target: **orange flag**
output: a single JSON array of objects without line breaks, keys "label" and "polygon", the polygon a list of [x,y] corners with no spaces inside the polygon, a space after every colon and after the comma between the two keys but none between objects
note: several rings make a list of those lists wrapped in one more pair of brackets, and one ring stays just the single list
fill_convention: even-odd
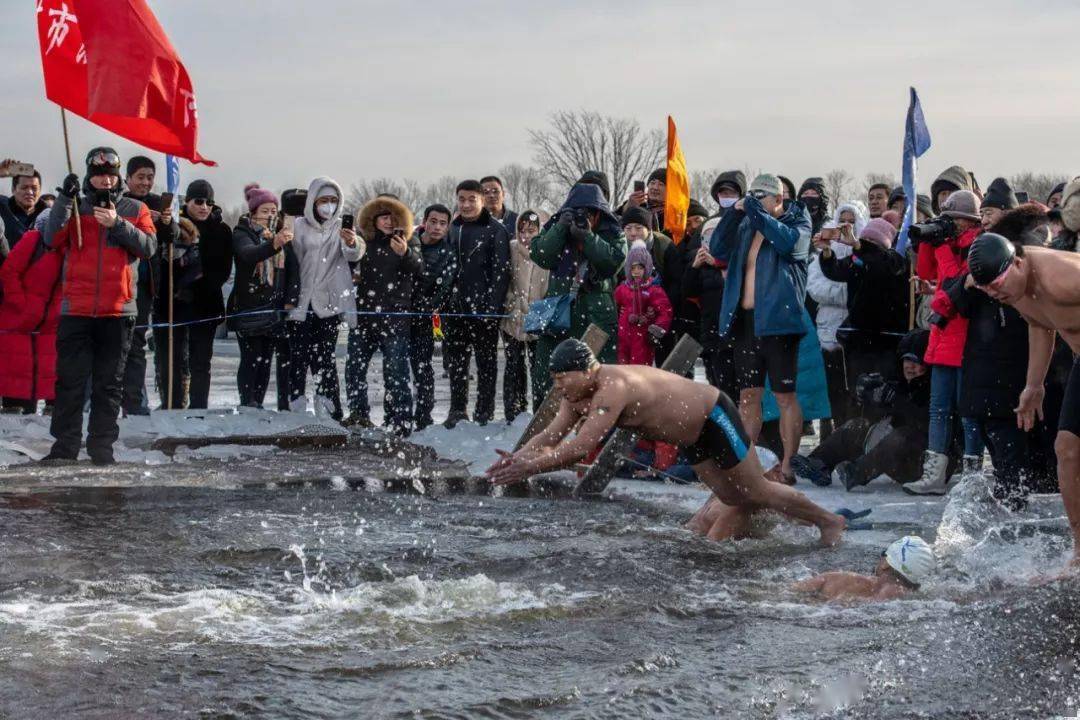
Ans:
[{"label": "orange flag", "polygon": [[689,178],[684,155],[678,140],[676,128],[672,117],[668,116],[666,183],[666,193],[664,213],[664,222],[666,229],[670,230],[675,244],[680,244],[685,235],[687,216],[690,200]]}]

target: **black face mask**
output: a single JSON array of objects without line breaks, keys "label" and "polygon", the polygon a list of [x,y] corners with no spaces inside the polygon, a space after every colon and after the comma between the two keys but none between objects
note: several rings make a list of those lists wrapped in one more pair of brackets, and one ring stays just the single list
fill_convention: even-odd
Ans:
[{"label": "black face mask", "polygon": [[823,211],[823,204],[820,197],[803,197],[801,200],[811,215],[817,215]]}]

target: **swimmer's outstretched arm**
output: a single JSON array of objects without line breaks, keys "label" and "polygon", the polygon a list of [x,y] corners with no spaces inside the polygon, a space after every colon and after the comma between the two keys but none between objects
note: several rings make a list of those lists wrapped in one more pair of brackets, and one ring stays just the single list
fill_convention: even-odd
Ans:
[{"label": "swimmer's outstretched arm", "polygon": [[557,445],[573,428],[580,421],[581,417],[567,401],[563,400],[556,415],[548,425],[514,453],[496,449],[501,458],[486,470],[485,474],[490,477],[497,471],[508,466],[513,463],[529,459]]},{"label": "swimmer's outstretched arm", "polygon": [[826,580],[826,575],[822,574],[793,584],[792,589],[797,592],[812,593],[821,592]]},{"label": "swimmer's outstretched arm", "polygon": [[495,484],[509,484],[520,481],[537,474],[568,467],[585,457],[604,440],[610,430],[614,427],[626,404],[621,393],[607,393],[601,390],[595,396],[590,410],[577,434],[572,439],[565,439],[553,447],[549,446],[540,448],[528,457],[520,452],[512,457],[503,459],[489,470],[488,475]]}]

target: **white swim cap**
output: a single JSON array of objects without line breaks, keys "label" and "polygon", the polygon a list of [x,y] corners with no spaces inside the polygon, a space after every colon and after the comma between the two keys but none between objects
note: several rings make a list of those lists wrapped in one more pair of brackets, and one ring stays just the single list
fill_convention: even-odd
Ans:
[{"label": "white swim cap", "polygon": [[906,536],[891,544],[885,552],[885,558],[889,566],[900,575],[915,585],[922,585],[936,567],[936,561],[932,547],[921,538],[916,536]]}]

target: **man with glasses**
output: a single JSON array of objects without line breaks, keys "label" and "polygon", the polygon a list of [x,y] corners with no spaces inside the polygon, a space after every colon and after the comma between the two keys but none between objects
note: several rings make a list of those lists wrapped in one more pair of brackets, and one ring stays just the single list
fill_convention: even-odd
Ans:
[{"label": "man with glasses", "polygon": [[780,408],[780,427],[784,450],[782,471],[789,484],[795,481],[790,461],[799,448],[803,422],[796,392],[799,341],[808,329],[803,316],[812,219],[801,201],[793,201],[788,210],[784,210],[783,185],[777,175],[763,174],[754,179],[747,196],[735,204],[723,217],[712,236],[711,255],[728,266],[719,321],[719,334],[733,340],[741,417],[750,437],[755,443],[762,426],[762,403],[766,376]]},{"label": "man with glasses", "polygon": [[[56,439],[51,451],[42,462],[67,465],[76,461],[82,440],[83,412],[88,382],[90,386],[90,410],[86,442],[87,451],[96,466],[114,463],[112,446],[119,434],[118,417],[122,393],[121,378],[135,323],[137,270],[139,261],[153,256],[156,246],[155,228],[146,204],[121,195],[120,158],[112,148],[100,147],[91,151],[86,158],[86,175],[81,183],[76,174],[66,176],[42,236],[46,246],[65,252],[61,314],[57,336],[56,393],[50,432]],[[78,196],[78,210],[72,212]]]},{"label": "man with glasses", "polygon": [[516,233],[517,212],[505,207],[505,190],[501,179],[493,175],[484,177],[480,180],[483,196],[484,207],[493,218],[503,224],[507,231],[508,237],[514,237]]},{"label": "man with glasses", "polygon": [[1066,572],[1073,573],[1080,571],[1080,358],[1075,357],[1080,351],[1080,254],[1064,252],[1036,246],[1015,245],[1001,235],[985,232],[973,242],[968,253],[969,283],[1003,304],[1011,305],[1027,320],[1029,327],[1027,377],[1016,408],[1017,424],[1028,432],[1043,415],[1046,376],[1055,344],[1055,334],[1059,334],[1074,352],[1074,361],[1066,387],[1055,444],[1059,485],[1074,537],[1074,553]]}]

